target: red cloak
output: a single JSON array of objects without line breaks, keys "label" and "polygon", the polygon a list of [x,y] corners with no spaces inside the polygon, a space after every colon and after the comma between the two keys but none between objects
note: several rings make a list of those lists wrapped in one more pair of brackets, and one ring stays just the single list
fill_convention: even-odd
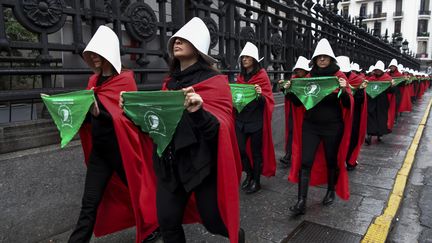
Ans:
[{"label": "red cloak", "polygon": [[[217,194],[219,210],[223,221],[228,230],[230,242],[237,243],[240,222],[239,199],[239,184],[241,176],[241,162],[234,125],[232,98],[228,80],[225,75],[217,75],[192,86],[195,92],[201,96],[204,102],[203,108],[215,116],[220,123],[218,137],[217,174]],[[197,209],[194,196],[192,196],[187,206],[184,219],[184,223],[196,223],[201,221]],[[166,85],[170,78],[166,78],[164,82],[162,90],[167,90]]]},{"label": "red cloak", "polygon": [[[400,96],[400,100],[399,105],[400,106],[396,107],[396,112],[411,111],[411,100],[409,96],[408,90],[406,85],[400,85],[396,88],[398,88],[401,95]],[[390,75],[394,78],[397,77],[403,77],[404,75],[402,74],[396,69],[393,73],[389,72],[387,73]]]},{"label": "red cloak", "polygon": [[[253,76],[250,80],[246,82],[241,74],[237,76],[237,83],[242,84],[256,84],[260,86],[262,90],[262,96],[265,100],[265,106],[263,114],[263,138],[262,145],[263,164],[262,175],[269,177],[275,175],[276,169],[276,164],[274,148],[272,136],[272,116],[274,108],[275,103],[272,91],[271,83],[268,76],[267,72],[262,68],[258,73]],[[248,139],[247,144],[247,151],[250,161],[253,167],[253,157],[251,156],[250,145],[250,139]]]},{"label": "red cloak", "polygon": [[[393,129],[396,113],[396,95],[393,93],[388,92],[387,94],[387,98],[389,103],[387,125],[387,129],[391,132],[392,128]],[[377,78],[374,74],[369,80],[370,81],[392,81],[392,77],[387,73],[384,73],[382,76],[378,77]]]},{"label": "red cloak", "polygon": [[[368,115],[367,109],[368,105],[367,104],[367,98],[366,89],[364,89],[356,92],[362,92],[364,96],[363,104],[361,105],[360,114],[360,119],[359,134],[356,146],[348,159],[347,163],[353,166],[356,166],[356,162],[363,144],[364,143],[367,130],[367,113]],[[360,75],[358,75],[352,72],[348,80],[349,84],[357,88],[361,85],[364,79],[365,78]]]},{"label": "red cloak", "polygon": [[[292,103],[290,99],[284,98],[284,102],[285,120],[285,148],[287,148],[287,146],[289,139],[289,117],[291,112],[293,112],[292,115],[294,115],[295,114],[294,109],[296,108]],[[299,77],[295,76],[297,75],[292,75],[291,78],[291,80]]]},{"label": "red cloak", "polygon": [[[132,71],[125,71],[114,77],[100,86],[96,87],[98,75],[94,75],[90,77],[87,89],[94,87],[94,91],[100,101],[110,114],[112,118],[114,128],[118,142],[124,168],[127,179],[128,187],[124,184],[115,172],[108,184],[101,202],[98,209],[94,232],[97,237],[115,232],[136,225],[136,242],[140,242],[158,227],[157,223],[155,199],[155,185],[149,187],[143,185],[150,177],[142,173],[149,158],[151,159],[151,151],[148,147],[152,144],[151,140],[140,132],[136,126],[128,119],[123,114],[123,110],[119,108],[118,104],[121,91],[136,91],[137,89]],[[84,124],[80,130],[80,135],[86,162],[87,164],[92,149],[91,124]]]},{"label": "red cloak", "polygon": [[[350,195],[349,188],[348,176],[345,163],[349,146],[352,126],[352,121],[353,99],[349,85],[346,89],[350,97],[351,103],[350,110],[341,105],[342,112],[343,116],[344,128],[343,136],[339,147],[337,159],[338,159],[339,174],[335,189],[338,196],[344,200],[348,200]],[[295,107],[295,116],[293,116],[293,135],[292,158],[292,163],[288,179],[292,182],[298,182],[298,173],[301,169],[302,135],[302,131],[303,119],[305,110],[304,106]],[[315,155],[315,159],[312,167],[310,185],[316,185],[327,184],[327,166],[322,142],[321,142]],[[348,80],[346,76],[340,70],[333,75]],[[309,73],[306,77],[311,77]],[[335,92],[339,92],[338,88]]]},{"label": "red cloak", "polygon": [[398,87],[400,91],[401,95],[401,99],[400,104],[398,108],[398,112],[411,112],[412,108],[411,98],[411,94],[412,88],[411,84],[407,84],[409,85],[401,85]]}]

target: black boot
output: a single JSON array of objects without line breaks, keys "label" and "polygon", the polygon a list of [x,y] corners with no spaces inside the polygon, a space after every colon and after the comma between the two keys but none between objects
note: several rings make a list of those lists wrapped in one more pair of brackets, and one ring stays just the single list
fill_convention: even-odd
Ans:
[{"label": "black boot", "polygon": [[239,230],[238,243],[243,243],[247,242],[245,240],[245,233],[243,229],[241,227]]},{"label": "black boot", "polygon": [[284,157],[280,159],[280,162],[285,165],[289,166],[291,158],[291,154],[290,153],[286,153]]},{"label": "black boot", "polygon": [[251,174],[249,173],[247,173],[246,177],[241,186],[242,189],[244,190],[248,188],[251,184],[253,179]]},{"label": "black boot", "polygon": [[335,198],[335,186],[337,178],[337,176],[336,169],[328,169],[328,187],[327,192],[322,202],[323,205],[329,205],[333,203]]},{"label": "black boot", "polygon": [[261,189],[260,182],[260,176],[256,177],[258,178],[254,178],[251,183],[250,186],[245,189],[246,194],[251,194],[257,192]]},{"label": "black boot", "polygon": [[305,214],[306,210],[306,204],[308,189],[310,177],[310,170],[302,169],[299,173],[299,178],[298,195],[298,199],[297,203],[289,208],[294,214],[296,216]]},{"label": "black boot", "polygon": [[365,138],[365,142],[367,145],[371,145],[372,137],[371,135],[367,135],[366,140]]},{"label": "black boot", "polygon": [[378,142],[382,142],[382,136],[378,136],[377,139]]},{"label": "black boot", "polygon": [[149,243],[154,242],[161,237],[161,233],[159,228],[158,228],[150,234],[147,238],[142,241],[142,243]]}]

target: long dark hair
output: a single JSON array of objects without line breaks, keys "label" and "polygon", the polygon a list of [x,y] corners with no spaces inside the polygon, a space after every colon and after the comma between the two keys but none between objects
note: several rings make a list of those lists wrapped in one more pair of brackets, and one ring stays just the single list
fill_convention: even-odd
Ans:
[{"label": "long dark hair", "polygon": [[243,76],[248,75],[246,74],[251,75],[252,75],[252,76],[257,73],[258,73],[258,72],[261,68],[261,66],[259,62],[253,58],[252,57],[253,61],[253,66],[252,70],[249,74],[247,72],[245,68],[243,66],[241,61],[242,57],[240,57],[240,72],[241,76],[245,77]]}]

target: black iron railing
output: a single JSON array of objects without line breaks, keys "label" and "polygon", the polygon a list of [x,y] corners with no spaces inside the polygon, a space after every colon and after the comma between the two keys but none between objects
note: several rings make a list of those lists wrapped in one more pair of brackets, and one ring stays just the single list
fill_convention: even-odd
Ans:
[{"label": "black iron railing", "polygon": [[[166,44],[170,36],[193,16],[200,16],[211,30],[211,55],[219,60],[218,67],[233,81],[238,68],[237,57],[247,40],[256,44],[264,58],[262,65],[268,69],[272,81],[276,82],[283,75],[288,78],[297,57],[301,55],[310,58],[317,42],[322,38],[328,38],[334,49],[336,55],[346,55],[363,67],[367,67],[379,59],[387,63],[394,57],[403,65],[418,69],[419,63],[413,58],[404,54],[362,28],[362,20],[344,18],[337,14],[336,4],[332,4],[330,10],[311,0],[258,1],[242,0],[157,0],[149,1],[117,0],[0,0],[0,18],[6,21],[0,21],[0,50],[3,57],[0,61],[0,76],[7,78],[0,79],[0,115],[14,104],[27,102],[38,103],[39,93],[52,93],[85,88],[90,71],[85,65],[80,56],[91,36],[101,24],[110,25],[119,36],[123,63],[135,72],[136,81],[140,89],[158,89],[167,70],[167,56]],[[30,77],[37,81],[37,86],[29,86],[13,89],[14,83]],[[32,59],[32,63],[12,66],[6,56],[13,58],[19,56]],[[36,104],[37,109],[41,110],[41,104]],[[26,40],[21,34],[28,33]]]}]

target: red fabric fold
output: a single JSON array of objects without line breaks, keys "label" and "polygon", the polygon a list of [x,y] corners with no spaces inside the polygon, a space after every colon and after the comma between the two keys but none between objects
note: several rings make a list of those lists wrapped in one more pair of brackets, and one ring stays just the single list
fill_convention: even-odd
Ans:
[{"label": "red fabric fold", "polygon": [[[94,91],[103,105],[111,115],[121,155],[124,168],[128,183],[128,186],[124,185],[118,176],[114,173],[108,184],[101,202],[99,206],[94,231],[95,236],[100,236],[108,234],[136,225],[136,242],[140,242],[158,227],[157,223],[155,199],[155,185],[151,186],[144,186],[144,182],[150,179],[149,175],[142,172],[149,169],[146,165],[152,157],[151,151],[145,147],[151,147],[152,142],[143,134],[138,129],[132,122],[123,115],[123,111],[118,106],[120,91],[136,91],[137,89],[132,71],[125,71],[100,86],[96,87],[98,76],[96,75],[91,76],[88,84],[87,89],[94,87]],[[80,135],[85,157],[86,163],[88,162],[92,146],[91,129],[91,125],[85,123],[80,130]]]},{"label": "red fabric fold", "polygon": [[[269,177],[275,175],[276,169],[276,162],[275,157],[274,146],[272,136],[272,116],[274,108],[275,103],[272,91],[271,83],[268,76],[267,72],[263,68],[247,82],[245,82],[244,77],[240,75],[237,76],[237,83],[242,84],[256,84],[260,86],[262,90],[262,96],[265,100],[265,106],[263,114],[263,140],[262,144],[263,164],[262,175]],[[253,167],[253,159],[250,148],[250,139],[248,139],[247,144],[247,152],[252,165]]]},{"label": "red fabric fold", "polygon": [[[348,86],[346,90],[348,92],[351,101],[351,105],[349,109],[345,108],[340,104],[343,116],[344,128],[343,136],[340,144],[337,157],[338,159],[337,163],[339,168],[339,174],[335,189],[338,196],[344,200],[348,200],[350,196],[348,176],[345,163],[349,146],[352,126],[353,96],[352,98],[351,90]],[[303,105],[299,107],[293,107],[294,116],[293,117],[293,135],[292,158],[292,163],[289,175],[288,180],[292,182],[298,182],[298,173],[301,169],[302,135],[302,128],[305,109]],[[315,155],[315,159],[312,167],[310,185],[316,185],[327,184],[327,168],[322,141],[321,142]],[[338,71],[334,76],[348,80],[346,76],[342,72]],[[307,77],[311,77],[309,74]],[[334,91],[338,92],[339,90]]]},{"label": "red fabric fold", "polygon": [[[364,96],[363,104],[361,106],[360,115],[360,119],[359,134],[356,146],[348,159],[347,163],[353,166],[356,166],[356,162],[363,144],[364,143],[367,130],[367,107],[368,107],[367,103],[368,99],[367,97],[366,90],[365,89],[356,92],[362,92]],[[349,80],[348,79],[349,84],[357,88],[360,86],[363,81],[363,80],[362,76],[351,73]]]}]

